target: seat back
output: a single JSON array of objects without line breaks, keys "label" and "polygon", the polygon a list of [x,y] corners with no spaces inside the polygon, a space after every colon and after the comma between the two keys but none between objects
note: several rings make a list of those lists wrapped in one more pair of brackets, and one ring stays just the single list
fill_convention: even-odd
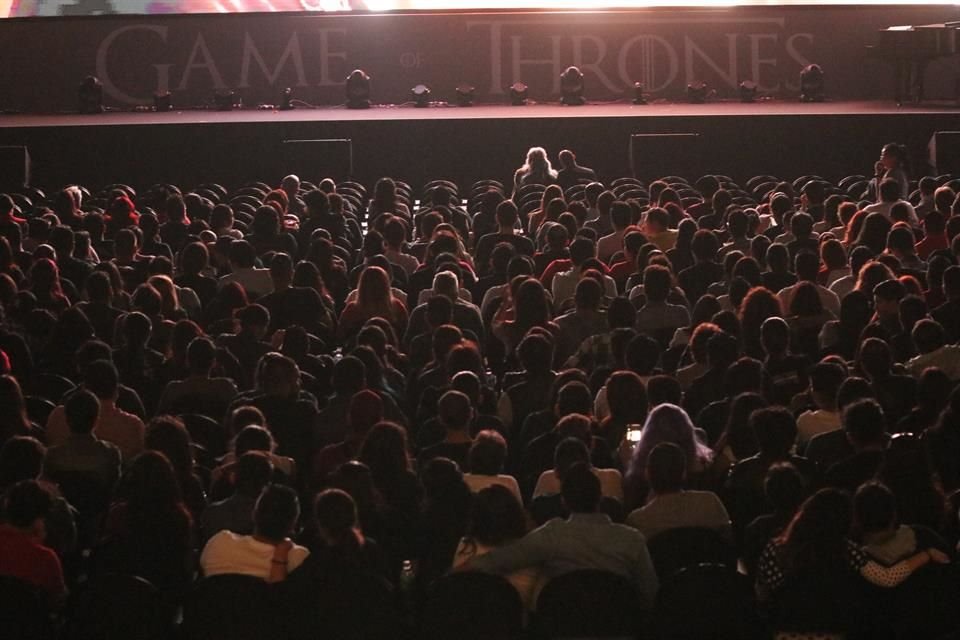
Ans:
[{"label": "seat back", "polygon": [[960,636],[960,610],[956,605],[960,600],[960,577],[955,563],[947,565],[930,565],[913,574],[910,578],[887,595],[891,606],[885,609],[889,614],[895,637],[899,640],[922,637],[927,638],[955,638]]},{"label": "seat back", "polygon": [[772,630],[776,632],[810,632],[860,635],[866,633],[867,628],[875,622],[875,609],[869,601],[867,585],[857,574],[839,568],[828,573],[817,571],[801,572],[788,576],[784,583],[774,594],[771,621]]},{"label": "seat back", "polygon": [[257,640],[270,637],[274,610],[269,587],[262,579],[252,576],[223,574],[202,579],[187,599],[184,606],[182,630],[185,640]]},{"label": "seat back", "polygon": [[748,579],[736,573],[734,568],[722,565],[704,563],[686,567],[663,580],[658,595],[655,617],[659,638],[673,640],[733,640],[750,637],[750,630],[756,627],[751,604],[751,586]]},{"label": "seat back", "polygon": [[69,622],[63,636],[68,640],[125,640],[131,638],[143,640],[163,640],[171,634],[172,620],[167,617],[161,594],[151,583],[137,576],[116,574],[105,574],[94,579],[78,593],[70,606]]},{"label": "seat back", "polygon": [[429,590],[424,610],[423,627],[425,636],[439,640],[448,638],[495,639],[515,638],[521,636],[523,624],[523,606],[516,589],[505,579],[497,575],[475,572],[452,573],[435,581]]},{"label": "seat back", "polygon": [[34,387],[35,394],[48,399],[56,403],[68,393],[74,390],[76,386],[72,381],[60,375],[49,373],[41,373],[37,377]]},{"label": "seat back", "polygon": [[56,407],[55,403],[43,397],[30,395],[25,397],[25,401],[26,409],[29,419],[39,425],[46,425],[50,415]]},{"label": "seat back", "polygon": [[16,638],[22,640],[51,640],[55,637],[50,618],[50,613],[37,589],[22,580],[8,576],[0,576],[0,635],[9,638]]},{"label": "seat back", "polygon": [[542,590],[537,600],[537,610],[535,626],[539,638],[611,638],[636,637],[641,630],[643,617],[639,607],[639,596],[633,583],[624,576],[601,570],[584,569],[570,572],[553,578]]},{"label": "seat back", "polygon": [[193,442],[202,446],[212,457],[219,457],[226,453],[228,439],[225,431],[218,422],[211,417],[197,413],[186,413],[179,415]]},{"label": "seat back", "polygon": [[735,567],[736,552],[730,543],[718,532],[712,529],[696,527],[683,527],[671,529],[658,533],[647,541],[648,548],[658,576],[665,579],[681,569],[702,563],[708,563]]}]

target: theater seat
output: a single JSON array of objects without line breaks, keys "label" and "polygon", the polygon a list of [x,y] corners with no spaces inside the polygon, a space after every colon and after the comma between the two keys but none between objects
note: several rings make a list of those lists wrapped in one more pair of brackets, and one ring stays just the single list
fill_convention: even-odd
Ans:
[{"label": "theater seat", "polygon": [[577,570],[553,578],[543,589],[538,597],[535,621],[535,637],[552,639],[561,638],[638,638],[643,628],[643,616],[639,606],[639,598],[634,584],[625,577],[601,570]]},{"label": "theater seat", "polygon": [[423,614],[423,632],[425,637],[440,640],[455,638],[485,640],[519,638],[522,634],[523,608],[518,592],[505,578],[496,575],[477,572],[463,572],[448,575],[436,580],[429,590]]}]

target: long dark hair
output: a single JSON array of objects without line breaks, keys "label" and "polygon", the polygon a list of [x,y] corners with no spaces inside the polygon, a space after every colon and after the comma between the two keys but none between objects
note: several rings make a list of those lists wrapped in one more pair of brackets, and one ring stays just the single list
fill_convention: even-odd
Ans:
[{"label": "long dark hair", "polygon": [[852,502],[848,494],[837,489],[827,488],[818,491],[804,502],[782,535],[776,539],[782,564],[788,572],[823,568],[834,569],[846,566],[847,539],[852,523]]},{"label": "long dark hair", "polygon": [[340,553],[351,554],[355,553],[363,546],[364,540],[358,526],[358,519],[357,506],[350,494],[342,490],[334,488],[324,490],[316,496],[314,503],[314,516],[318,529],[323,532],[328,545]]},{"label": "long dark hair", "polygon": [[31,425],[27,414],[25,399],[18,381],[12,375],[2,375],[0,379],[0,434],[15,435],[29,435]]},{"label": "long dark hair", "polygon": [[136,457],[122,480],[122,491],[126,508],[127,525],[131,535],[146,548],[162,548],[170,543],[168,536],[172,526],[178,527],[191,522],[190,514],[183,501],[181,488],[174,468],[164,454],[158,451],[147,450]]},{"label": "long dark hair", "polygon": [[473,500],[466,535],[472,542],[489,546],[500,546],[524,536],[527,531],[527,520],[522,506],[510,490],[501,485],[493,485],[478,492]]},{"label": "long dark hair", "polygon": [[368,433],[360,449],[357,459],[369,467],[375,483],[379,489],[394,481],[400,476],[410,471],[410,461],[406,433],[403,428],[392,422],[383,421],[374,425]]},{"label": "long dark hair", "polygon": [[768,403],[762,396],[756,393],[749,392],[738,395],[734,398],[731,404],[726,425],[716,444],[715,450],[719,453],[729,446],[736,460],[742,460],[759,452],[759,447],[754,432],[749,426],[749,416],[755,410],[768,407]]}]

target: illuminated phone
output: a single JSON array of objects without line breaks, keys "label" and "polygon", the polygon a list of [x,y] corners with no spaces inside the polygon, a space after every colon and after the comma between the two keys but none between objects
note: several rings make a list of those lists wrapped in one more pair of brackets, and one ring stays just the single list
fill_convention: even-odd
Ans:
[{"label": "illuminated phone", "polygon": [[635,446],[639,442],[641,435],[642,429],[642,425],[638,424],[629,424],[627,427],[626,436],[626,440],[631,446]]}]

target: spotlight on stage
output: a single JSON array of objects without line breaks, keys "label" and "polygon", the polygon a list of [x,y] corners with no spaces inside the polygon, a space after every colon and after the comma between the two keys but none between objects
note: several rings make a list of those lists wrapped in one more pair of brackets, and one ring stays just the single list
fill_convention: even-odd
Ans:
[{"label": "spotlight on stage", "polygon": [[283,90],[281,95],[281,99],[280,103],[279,110],[284,111],[289,111],[295,108],[292,102],[293,98],[292,99],[293,92],[292,88],[288,87]]},{"label": "spotlight on stage", "polygon": [[214,102],[216,110],[221,111],[231,111],[235,107],[237,100],[237,94],[231,90],[222,90],[216,92],[214,96]]},{"label": "spotlight on stage", "polygon": [[466,84],[461,84],[457,86],[455,91],[458,105],[464,107],[473,106],[475,99],[476,89],[472,85]]},{"label": "spotlight on stage", "polygon": [[704,104],[707,100],[709,90],[706,84],[702,81],[697,80],[688,84],[686,88],[687,101],[694,104]]},{"label": "spotlight on stage", "polygon": [[102,102],[102,94],[103,90],[102,85],[98,78],[91,76],[87,76],[82,82],[78,89],[78,111],[82,114],[89,114],[102,113],[104,110]]},{"label": "spotlight on stage", "polygon": [[166,92],[161,92],[155,93],[153,97],[154,109],[157,112],[169,112],[173,110],[172,99],[172,94],[168,91]]},{"label": "spotlight on stage", "polygon": [[527,104],[528,94],[528,85],[518,81],[512,84],[509,88],[509,90],[511,105],[516,106],[523,106]]},{"label": "spotlight on stage", "polygon": [[635,105],[645,105],[648,103],[646,97],[644,93],[645,88],[643,83],[639,82],[635,82],[633,85],[633,96],[632,103]]},{"label": "spotlight on stage", "polygon": [[824,73],[821,67],[816,64],[810,64],[803,68],[800,74],[801,102],[822,102],[825,100]]},{"label": "spotlight on stage", "polygon": [[569,66],[561,75],[561,103],[570,106],[578,106],[586,104],[583,95],[584,86],[583,73],[576,66]]},{"label": "spotlight on stage", "polygon": [[755,101],[758,90],[758,84],[750,80],[746,80],[739,83],[738,88],[739,92],[740,102],[745,103],[752,103]]},{"label": "spotlight on stage", "polygon": [[370,77],[363,70],[357,69],[350,73],[346,80],[346,98],[347,102],[346,106],[351,109],[363,109],[371,107],[370,98]]},{"label": "spotlight on stage", "polygon": [[411,92],[415,107],[420,108],[429,107],[431,91],[425,84],[417,84],[412,88]]}]

